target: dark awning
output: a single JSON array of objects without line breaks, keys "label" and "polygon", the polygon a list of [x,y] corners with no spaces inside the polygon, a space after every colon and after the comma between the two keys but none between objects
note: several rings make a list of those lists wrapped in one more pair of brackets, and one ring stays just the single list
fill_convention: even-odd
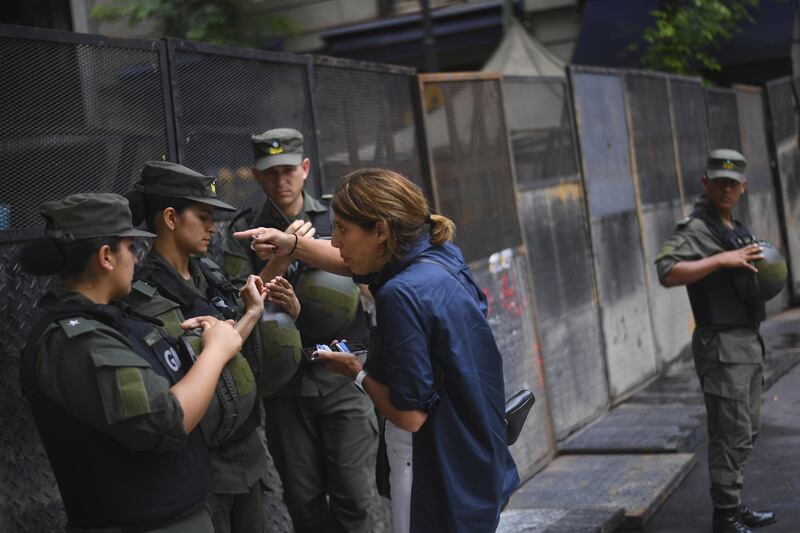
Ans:
[{"label": "dark awning", "polygon": [[[323,33],[326,46],[325,53],[335,56],[362,60],[391,63],[410,64],[420,63],[423,54],[422,47],[423,35],[421,13],[405,15],[337,28]],[[502,0],[493,0],[483,3],[451,6],[431,11],[436,53],[441,57],[449,54],[480,50],[475,59],[476,68],[480,68],[502,38]]]}]

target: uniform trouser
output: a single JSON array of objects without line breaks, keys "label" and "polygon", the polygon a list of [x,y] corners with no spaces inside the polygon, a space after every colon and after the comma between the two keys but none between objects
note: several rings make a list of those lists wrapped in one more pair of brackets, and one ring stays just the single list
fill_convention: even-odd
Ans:
[{"label": "uniform trouser", "polygon": [[316,532],[369,532],[368,507],[375,494],[375,461],[377,446],[377,425],[371,401],[351,384],[347,384],[324,397],[273,397],[265,400],[268,445],[284,485],[284,498],[297,533]]},{"label": "uniform trouser", "polygon": [[711,485],[711,498],[715,508],[733,508],[740,505],[743,485],[743,469],[757,437],[760,423],[760,413],[763,370],[763,364],[724,363],[695,358],[695,366],[703,390],[707,416],[709,474]]},{"label": "uniform trouser", "polygon": [[211,497],[209,504],[211,508],[214,521],[215,533],[268,533],[268,520],[266,516],[265,493],[266,487],[260,479],[250,488],[249,492],[240,494],[216,494]]}]

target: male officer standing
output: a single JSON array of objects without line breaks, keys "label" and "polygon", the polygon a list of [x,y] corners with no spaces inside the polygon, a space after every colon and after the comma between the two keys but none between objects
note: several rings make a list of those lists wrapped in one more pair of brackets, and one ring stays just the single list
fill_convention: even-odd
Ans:
[{"label": "male officer standing", "polygon": [[[375,492],[374,471],[377,446],[377,424],[371,403],[348,379],[319,367],[319,363],[306,361],[289,383],[265,401],[268,444],[283,481],[285,499],[297,533],[326,531],[367,532],[369,528],[367,508]],[[305,346],[330,342],[333,338],[365,342],[368,334],[366,320],[360,304],[360,290],[350,279],[316,270],[287,256],[273,259],[265,265],[245,243],[229,235],[225,245],[224,271],[233,281],[243,281],[248,274],[259,273],[266,280],[284,273],[295,289],[302,308],[297,323]],[[250,137],[255,157],[254,177],[269,199],[261,208],[239,214],[231,226],[233,232],[256,227],[273,227],[306,236],[330,237],[332,230],[329,208],[303,190],[312,163],[303,154],[303,136],[298,130],[281,128]]]},{"label": "male officer standing", "polygon": [[656,260],[660,282],[666,287],[686,285],[696,325],[692,340],[692,347],[696,370],[703,390],[707,414],[710,490],[713,507],[713,533],[749,533],[751,528],[775,522],[775,513],[754,511],[741,503],[744,465],[758,434],[764,353],[758,325],[765,319],[764,303],[738,293],[736,283],[737,277],[750,275],[758,270],[749,262],[763,258],[762,250],[746,227],[733,217],[734,208],[746,187],[745,158],[735,150],[717,149],[709,154],[706,175],[701,178],[704,190],[691,215],[679,222],[672,236],[663,246]]}]

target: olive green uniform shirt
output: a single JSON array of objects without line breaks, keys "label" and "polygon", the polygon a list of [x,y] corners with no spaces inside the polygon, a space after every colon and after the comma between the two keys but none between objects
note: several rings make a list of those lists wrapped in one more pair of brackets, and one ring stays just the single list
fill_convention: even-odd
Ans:
[{"label": "olive green uniform shirt", "polygon": [[[257,431],[252,431],[248,436],[210,449],[215,489],[216,493],[236,494],[245,493],[260,479],[266,479],[268,465],[265,445]],[[134,291],[129,299],[132,306],[137,312],[160,319],[165,323],[165,328],[172,335],[180,334],[180,324],[184,319],[178,304],[157,293],[150,298],[144,298]],[[194,259],[190,259],[189,266],[191,280],[185,280],[169,262],[155,250],[151,250],[142,265],[157,264],[165,268],[178,279],[183,280],[187,286],[205,298],[209,285]],[[216,394],[211,401],[217,401]],[[260,403],[255,408],[260,409]]]},{"label": "olive green uniform shirt", "polygon": [[[186,446],[188,435],[184,428],[182,407],[170,391],[171,383],[134,352],[129,342],[122,333],[99,321],[82,317],[82,331],[70,336],[57,324],[51,325],[43,334],[37,345],[36,356],[37,364],[36,373],[38,387],[47,397],[65,409],[70,415],[117,440],[132,450],[172,451]],[[82,294],[57,286],[52,292],[64,303],[93,304]],[[161,331],[154,326],[155,333]]]},{"label": "olive green uniform shirt", "polygon": [[[762,348],[757,329],[747,329],[741,328],[720,331],[710,327],[697,327],[693,337],[693,350],[695,357],[727,363],[747,363],[754,364],[762,362]],[[663,245],[655,261],[660,281],[669,273],[675,264],[681,261],[694,261],[715,255],[726,251],[702,220],[689,217],[679,221],[672,235]]]},{"label": "olive green uniform shirt", "polygon": [[[347,384],[351,384],[352,380],[326,369],[323,365],[301,364],[295,376],[271,396],[289,396],[312,397],[324,396]],[[224,253],[224,272],[235,286],[242,285],[250,274],[255,274],[248,250],[250,242],[246,240],[235,239],[229,235],[225,240]],[[283,229],[286,224],[282,219],[274,216],[270,203],[266,203],[255,214],[251,220],[247,216],[239,218],[229,232],[242,231],[256,227],[269,227]],[[327,213],[328,209],[324,204],[307,193],[303,193],[304,203],[299,215],[290,220],[311,221],[311,214]],[[292,270],[301,268],[302,262],[294,261],[289,267],[284,277],[292,277]],[[308,342],[303,334],[305,346]]]}]

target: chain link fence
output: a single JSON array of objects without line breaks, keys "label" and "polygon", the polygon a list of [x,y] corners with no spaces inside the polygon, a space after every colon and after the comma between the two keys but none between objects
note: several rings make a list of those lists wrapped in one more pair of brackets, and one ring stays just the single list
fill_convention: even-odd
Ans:
[{"label": "chain link fence", "polygon": [[535,291],[536,318],[540,335],[540,353],[546,376],[547,393],[556,439],[562,439],[583,425],[605,406],[607,393],[599,315],[595,292],[591,251],[583,190],[577,157],[571,109],[565,80],[524,77],[503,77],[504,103],[516,172],[519,210]]}]

